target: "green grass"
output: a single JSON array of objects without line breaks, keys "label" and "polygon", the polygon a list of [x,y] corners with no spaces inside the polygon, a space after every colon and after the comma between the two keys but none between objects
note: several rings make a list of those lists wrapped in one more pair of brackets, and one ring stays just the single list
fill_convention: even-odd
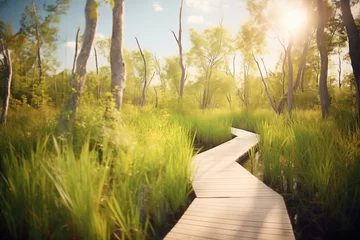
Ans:
[{"label": "green grass", "polygon": [[352,126],[345,127],[345,123],[340,124],[341,120],[332,118],[322,121],[318,111],[295,111],[291,120],[286,115],[278,116],[270,112],[264,111],[234,114],[233,124],[237,127],[253,130],[260,134],[260,149],[264,165],[264,181],[272,188],[283,194],[289,195],[301,200],[305,206],[316,209],[320,215],[325,216],[339,224],[338,228],[350,228],[359,210],[360,202],[360,173],[359,169],[360,151],[360,129]]},{"label": "green grass", "polygon": [[[58,139],[40,138],[35,149],[26,147],[28,154],[17,154],[15,150],[7,153],[1,165],[0,196],[2,232],[12,239],[69,239],[73,238],[92,239],[108,239],[112,238],[129,239],[146,239],[152,230],[163,227],[186,206],[191,189],[191,160],[193,153],[193,138],[188,130],[170,121],[166,113],[154,113],[147,111],[135,111],[126,108],[120,124],[116,119],[111,124],[97,124],[96,128],[91,125],[91,121],[84,121],[89,127],[83,128],[80,123],[75,126],[74,142],[59,141]],[[88,119],[94,113],[89,109],[83,108],[78,122]],[[1,132],[10,139],[17,139],[8,132]],[[89,135],[95,128],[97,132],[97,139]]]},{"label": "green grass", "polygon": [[214,147],[231,139],[231,123],[232,121],[231,114],[227,111],[198,110],[200,111],[191,111],[187,112],[185,111],[174,113],[171,117],[173,120],[175,122],[186,128],[191,130],[191,133],[195,135],[195,144],[200,147],[204,150]]},{"label": "green grass", "polygon": [[[230,125],[261,134],[259,148],[264,170],[264,182],[274,189],[283,194],[299,200],[319,216],[337,220],[338,228],[350,228],[359,210],[360,202],[360,130],[355,121],[346,124],[344,119],[350,119],[350,112],[343,118],[338,118],[338,109],[328,120],[322,120],[319,111],[294,111],[291,120],[285,115],[278,116],[267,110],[236,112],[218,110],[194,111],[180,109],[173,111],[125,106],[120,117],[114,112],[105,112],[106,108],[83,105],[79,110],[78,118],[74,126],[72,142],[61,138],[53,139],[50,134],[54,126],[55,111],[43,108],[46,118],[40,118],[38,110],[29,109],[27,116],[21,109],[10,111],[8,127],[1,129],[1,174],[0,187],[1,223],[0,232],[14,239],[68,239],[72,238],[95,239],[146,239],[157,230],[167,226],[186,206],[191,189],[191,160],[195,145],[207,149],[231,139]],[[255,165],[254,153],[250,157]]]}]

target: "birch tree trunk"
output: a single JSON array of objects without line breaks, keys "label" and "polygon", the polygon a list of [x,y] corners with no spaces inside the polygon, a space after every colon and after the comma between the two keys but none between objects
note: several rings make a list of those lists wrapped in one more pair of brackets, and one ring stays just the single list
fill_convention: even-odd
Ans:
[{"label": "birch tree trunk", "polygon": [[57,132],[60,134],[71,130],[73,121],[74,121],[80,101],[81,96],[86,80],[86,67],[87,63],[94,40],[95,35],[97,26],[98,14],[97,8],[97,4],[96,0],[87,0],[85,8],[85,29],[84,33],[82,46],[78,57],[76,63],[76,69],[75,74],[72,75],[72,93],[60,117],[57,127]]},{"label": "birch tree trunk", "polygon": [[124,19],[124,0],[114,0],[114,6],[112,12],[113,23],[111,45],[110,59],[111,65],[111,73],[112,77],[111,88],[113,92],[115,100],[115,107],[119,112],[123,103],[123,97],[125,86],[125,63],[123,57],[123,33],[124,29],[123,25]]},{"label": "birch tree trunk", "polygon": [[4,63],[5,67],[7,70],[7,78],[4,82],[4,92],[3,107],[0,122],[0,124],[6,124],[6,121],[9,104],[10,94],[12,75],[12,61],[10,53],[7,47],[1,42],[0,41],[1,46],[2,54],[4,58]]},{"label": "birch tree trunk", "polygon": [[343,21],[345,26],[348,38],[349,44],[349,49],[351,61],[352,66],[355,79],[356,93],[356,112],[358,117],[360,118],[360,39],[359,32],[354,20],[353,16],[351,12],[350,4],[349,0],[341,0],[341,9]]},{"label": "birch tree trunk", "polygon": [[318,0],[317,4],[318,6],[318,17],[317,40],[317,44],[320,54],[321,62],[321,66],[319,86],[320,100],[322,115],[323,118],[326,118],[330,104],[330,102],[328,90],[327,86],[328,66],[328,55],[324,40],[324,36],[325,18],[326,20],[325,13],[324,4],[323,0]]},{"label": "birch tree trunk", "polygon": [[342,87],[341,78],[342,68],[341,59],[341,55],[340,55],[341,53],[339,49],[338,56],[338,85],[340,89]]}]

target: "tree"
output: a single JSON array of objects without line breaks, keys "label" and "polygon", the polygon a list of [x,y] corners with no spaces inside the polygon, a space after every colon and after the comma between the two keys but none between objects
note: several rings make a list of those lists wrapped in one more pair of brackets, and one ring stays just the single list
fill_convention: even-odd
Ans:
[{"label": "tree", "polygon": [[145,106],[146,102],[146,94],[147,88],[148,88],[150,84],[153,79],[156,72],[157,71],[154,71],[150,79],[148,79],[148,73],[147,75],[148,70],[146,57],[145,56],[143,52],[139,42],[137,38],[135,37],[139,50],[141,56],[143,61],[144,67],[143,88],[142,86],[142,90],[141,105],[141,106]]},{"label": "tree", "polygon": [[0,55],[1,53],[3,58],[1,62],[2,67],[6,72],[6,78],[4,81],[4,95],[2,112],[0,120],[0,124],[5,124],[8,110],[10,94],[10,90],[12,77],[12,61],[10,52],[8,46],[4,43],[2,39],[0,39]]},{"label": "tree", "polygon": [[[30,84],[30,100],[33,106],[39,107],[46,102],[49,98],[45,92],[46,88],[46,84],[43,79],[49,74],[51,70],[54,71],[54,67],[57,62],[53,54],[57,47],[58,27],[60,21],[60,17],[65,14],[70,4],[70,0],[55,0],[49,4],[45,3],[40,7],[32,0],[30,4],[25,9],[21,16],[20,24],[21,30],[28,38],[27,50],[28,60],[31,60],[32,80]],[[27,74],[28,77],[31,74]]]},{"label": "tree", "polygon": [[190,57],[192,61],[194,61],[195,65],[201,69],[202,73],[198,80],[202,83],[203,88],[203,92],[201,98],[201,108],[205,109],[209,106],[212,97],[216,89],[212,87],[213,74],[213,70],[221,66],[221,61],[224,61],[226,56],[230,52],[232,48],[231,44],[232,40],[228,30],[221,25],[220,26],[206,29],[203,33],[196,32],[194,29],[190,29],[190,38],[192,45],[190,52]]},{"label": "tree", "polygon": [[330,100],[327,86],[328,66],[328,54],[325,43],[324,39],[324,35],[325,19],[326,19],[324,5],[324,1],[322,0],[317,0],[318,21],[317,34],[316,33],[317,39],[317,45],[320,53],[321,63],[321,68],[319,86],[320,100],[322,115],[323,119],[327,116],[329,107],[330,105]]},{"label": "tree", "polygon": [[7,114],[9,106],[9,102],[11,94],[11,87],[13,76],[13,54],[12,50],[15,50],[23,47],[24,39],[24,35],[21,30],[15,34],[13,34],[12,27],[9,23],[7,26],[4,22],[0,21],[0,68],[1,76],[4,75],[4,82],[2,111],[0,120],[0,124],[6,124]]},{"label": "tree", "polygon": [[125,87],[125,64],[123,56],[123,33],[124,11],[124,0],[114,0],[113,15],[113,26],[111,44],[111,51],[110,55],[112,79],[111,88],[114,94],[115,100],[115,105],[117,110],[120,110],[123,100],[123,95]]},{"label": "tree", "polygon": [[27,6],[23,14],[20,22],[22,31],[31,39],[33,43],[36,47],[36,54],[38,73],[38,83],[41,84],[44,72],[43,65],[43,55],[42,50],[45,44],[47,49],[51,52],[55,50],[56,44],[58,27],[57,24],[59,23],[61,15],[65,14],[70,4],[70,0],[56,0],[54,4],[44,4],[43,7],[47,14],[45,17],[41,17],[38,13],[38,7],[34,0],[32,0],[31,5]]},{"label": "tree", "polygon": [[160,86],[161,92],[165,92],[167,86],[164,78],[164,74],[162,70],[162,67],[160,61],[156,56],[154,53],[154,63],[155,71],[157,75],[159,78],[160,82]]},{"label": "tree", "polygon": [[[260,55],[263,53],[265,44],[265,33],[262,26],[251,20],[250,21],[242,25],[239,33],[238,40],[238,47],[244,58],[244,62],[249,63],[250,67],[251,63],[256,65],[257,69],[258,69],[261,81],[264,87],[265,93],[268,99],[273,110],[277,113],[279,113],[278,107],[276,105],[275,100],[271,95],[270,90],[266,81],[267,76],[264,76],[259,62],[257,59],[256,55]],[[253,2],[249,5],[253,7],[250,9],[254,9]],[[244,78],[246,81],[249,77]]]},{"label": "tree", "polygon": [[138,45],[139,51],[143,60],[144,68],[144,72],[143,87],[142,91],[141,106],[144,106],[146,102],[146,96],[147,80],[147,64],[146,59],[144,55],[139,42],[137,38],[135,37],[137,45]]},{"label": "tree", "polygon": [[169,57],[166,57],[165,60],[164,72],[163,75],[164,81],[171,94],[176,95],[174,94],[179,95],[179,87],[178,80],[181,75],[181,69],[178,64],[179,60],[179,56],[173,56]]},{"label": "tree", "polygon": [[360,117],[360,40],[359,31],[355,23],[352,13],[351,14],[350,1],[348,0],[341,0],[341,9],[343,22],[346,28],[349,44],[349,49],[352,67],[355,79],[356,93],[356,100],[357,106],[356,108],[357,116]]},{"label": "tree", "polygon": [[186,68],[184,65],[183,53],[182,40],[182,16],[183,4],[183,0],[181,0],[181,4],[179,12],[179,31],[178,36],[172,31],[174,37],[178,46],[179,50],[179,54],[180,58],[179,59],[179,63],[181,70],[181,77],[179,83],[179,95],[181,99],[183,95],[186,78]]},{"label": "tree", "polygon": [[94,40],[95,35],[97,26],[98,14],[97,7],[98,9],[98,3],[94,0],[87,0],[85,7],[85,29],[83,37],[83,41],[79,55],[76,62],[76,69],[75,74],[72,75],[72,84],[71,88],[72,92],[71,95],[66,104],[58,122],[57,128],[57,132],[60,134],[71,130],[72,126],[72,122],[74,121],[80,101],[81,95],[83,91],[84,86],[86,82],[86,67],[87,63]]}]

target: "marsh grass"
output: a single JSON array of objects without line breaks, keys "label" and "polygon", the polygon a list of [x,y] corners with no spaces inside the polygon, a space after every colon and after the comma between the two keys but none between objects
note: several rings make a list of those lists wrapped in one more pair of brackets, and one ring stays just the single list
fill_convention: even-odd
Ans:
[{"label": "marsh grass", "polygon": [[203,110],[197,111],[179,112],[172,114],[172,120],[176,122],[181,126],[190,129],[191,133],[195,135],[195,145],[203,151],[209,149],[225,142],[232,138],[231,131],[232,120],[231,113],[227,111]]},{"label": "marsh grass", "polygon": [[[263,162],[264,182],[280,193],[299,202],[303,212],[313,219],[329,219],[323,227],[348,229],[354,226],[359,213],[360,199],[360,131],[356,121],[346,125],[345,121],[352,113],[337,119],[340,110],[333,110],[333,116],[323,121],[318,111],[294,111],[291,119],[285,115],[278,116],[267,110],[259,110],[252,112],[208,111],[188,111],[180,108],[173,112],[165,110],[125,106],[121,115],[106,111],[106,107],[95,108],[85,105],[81,108],[73,130],[73,137],[71,141],[49,137],[54,126],[54,111],[43,109],[47,116],[41,119],[37,112],[29,110],[26,117],[21,111],[12,111],[9,119],[13,119],[6,128],[0,129],[1,166],[0,194],[1,216],[0,232],[9,238],[18,239],[69,239],[73,238],[94,239],[145,239],[151,236],[158,236],[157,231],[165,227],[177,217],[186,207],[191,188],[191,159],[194,153],[194,144],[204,150],[215,146],[231,139],[230,125],[260,134],[259,152]],[[253,150],[250,154],[253,171],[258,166]]]},{"label": "marsh grass", "polygon": [[[59,140],[51,137],[40,138],[36,143],[36,147],[26,148],[27,154],[18,154],[15,147],[9,148],[2,157],[0,186],[1,224],[1,233],[11,239],[134,239],[145,239],[157,229],[163,227],[187,205],[188,197],[192,190],[190,181],[193,150],[193,137],[188,129],[170,121],[166,112],[133,111],[129,108],[119,124],[112,122],[116,126],[94,123],[97,127],[91,124],[91,108],[85,108],[78,120],[87,125],[77,124],[74,130],[79,132],[72,140],[77,142]],[[8,144],[13,144],[16,139],[11,132],[1,132],[13,141]],[[96,128],[97,139],[93,138],[91,134]],[[88,121],[81,121],[86,117]]]},{"label": "marsh grass", "polygon": [[270,112],[262,111],[258,112],[240,113],[235,114],[233,122],[236,127],[253,130],[260,134],[261,139],[259,148],[263,157],[264,169],[264,182],[280,193],[291,196],[301,201],[303,210],[312,212],[312,218],[327,219],[324,228],[333,227],[331,231],[338,229],[348,229],[354,226],[354,222],[359,212],[360,188],[360,173],[359,169],[360,151],[360,128],[347,125],[332,118],[322,120],[317,111],[307,111],[295,111],[291,120],[286,115],[278,116]]}]

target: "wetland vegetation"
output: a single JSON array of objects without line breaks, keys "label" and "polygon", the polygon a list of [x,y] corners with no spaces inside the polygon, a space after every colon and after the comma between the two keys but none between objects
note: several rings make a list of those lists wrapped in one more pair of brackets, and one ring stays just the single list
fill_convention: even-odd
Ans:
[{"label": "wetland vegetation", "polygon": [[194,197],[191,184],[192,156],[232,139],[231,126],[260,134],[260,144],[249,152],[249,160],[242,162],[248,170],[284,197],[297,239],[359,239],[360,189],[360,36],[358,28],[359,2],[352,0],[331,1],[323,0],[239,0],[207,1],[201,0],[157,1],[91,0],[81,1],[59,0],[5,0],[0,3],[0,96],[1,101],[0,150],[0,239],[161,239],[181,215]]}]

